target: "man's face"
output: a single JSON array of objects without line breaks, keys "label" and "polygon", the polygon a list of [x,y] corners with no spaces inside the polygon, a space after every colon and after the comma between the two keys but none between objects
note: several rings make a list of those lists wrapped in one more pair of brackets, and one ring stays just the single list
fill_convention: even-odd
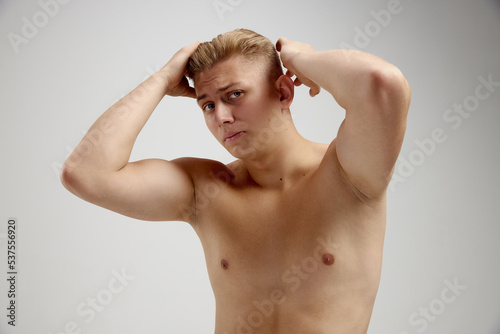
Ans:
[{"label": "man's face", "polygon": [[195,79],[195,85],[198,103],[203,112],[207,126],[216,139],[234,156],[238,158],[243,158],[267,148],[269,143],[262,143],[262,131],[269,131],[272,123],[279,116],[281,108],[278,90],[268,81],[263,62],[251,62],[239,56],[234,56],[197,75]]}]

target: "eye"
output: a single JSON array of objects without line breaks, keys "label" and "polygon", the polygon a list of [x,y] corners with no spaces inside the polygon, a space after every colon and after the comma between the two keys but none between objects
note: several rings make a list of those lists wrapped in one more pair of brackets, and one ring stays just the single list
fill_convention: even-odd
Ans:
[{"label": "eye", "polygon": [[216,107],[215,106],[213,103],[209,103],[205,105],[204,105],[202,109],[204,110],[202,111],[207,111],[207,112],[212,110]]},{"label": "eye", "polygon": [[242,94],[242,92],[238,91],[234,92],[233,92],[229,95],[229,99],[234,99],[240,97]]}]

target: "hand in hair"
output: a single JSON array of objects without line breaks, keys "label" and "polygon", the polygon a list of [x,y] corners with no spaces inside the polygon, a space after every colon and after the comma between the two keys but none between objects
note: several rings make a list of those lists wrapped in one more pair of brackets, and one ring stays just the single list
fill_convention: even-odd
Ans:
[{"label": "hand in hair", "polygon": [[174,96],[184,96],[194,98],[196,98],[196,94],[194,88],[190,87],[186,74],[187,66],[189,59],[200,43],[196,42],[180,49],[158,73],[160,74],[167,83],[165,93],[165,95]]},{"label": "hand in hair", "polygon": [[299,54],[305,52],[317,52],[308,44],[306,44],[295,41],[288,40],[287,38],[281,37],[276,44],[276,48],[279,53],[280,51],[280,57],[284,67],[287,69],[286,75],[290,77],[295,76],[294,85],[299,86],[303,84],[310,88],[310,96],[314,97],[315,95],[319,94],[321,87],[316,83],[303,74],[300,68],[297,64],[296,59]]}]

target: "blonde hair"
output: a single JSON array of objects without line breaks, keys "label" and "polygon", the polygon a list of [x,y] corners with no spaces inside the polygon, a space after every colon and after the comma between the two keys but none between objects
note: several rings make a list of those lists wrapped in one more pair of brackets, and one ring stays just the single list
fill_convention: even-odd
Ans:
[{"label": "blonde hair", "polygon": [[265,73],[266,73],[270,82],[273,83],[283,74],[283,70],[281,66],[281,61],[273,43],[267,38],[253,31],[246,29],[236,29],[219,35],[210,41],[201,43],[194,52],[189,60],[187,70],[188,76],[194,81],[195,77],[200,73],[211,68],[218,63],[233,56],[240,55],[251,61],[261,61],[266,63]]}]

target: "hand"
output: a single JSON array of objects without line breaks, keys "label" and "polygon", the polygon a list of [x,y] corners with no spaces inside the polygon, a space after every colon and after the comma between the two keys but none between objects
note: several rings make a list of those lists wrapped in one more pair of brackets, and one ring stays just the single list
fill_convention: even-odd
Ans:
[{"label": "hand", "polygon": [[320,93],[321,87],[313,81],[308,78],[300,72],[294,64],[295,59],[298,54],[302,52],[317,52],[308,44],[304,44],[299,42],[288,40],[287,38],[281,37],[276,44],[276,48],[280,55],[283,65],[287,70],[286,75],[290,77],[296,76],[295,80],[293,81],[295,86],[300,86],[302,83],[310,88],[309,95],[313,97]]},{"label": "hand", "polygon": [[166,81],[167,85],[165,92],[165,95],[174,96],[182,96],[196,98],[196,94],[194,88],[190,87],[187,77],[185,76],[189,59],[200,43],[199,41],[194,43],[180,49],[158,73]]}]

